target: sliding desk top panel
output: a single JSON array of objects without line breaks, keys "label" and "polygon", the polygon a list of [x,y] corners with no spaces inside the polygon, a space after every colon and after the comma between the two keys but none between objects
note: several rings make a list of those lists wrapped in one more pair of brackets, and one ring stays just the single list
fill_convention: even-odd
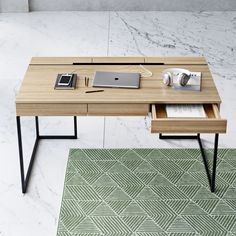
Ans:
[{"label": "sliding desk top panel", "polygon": [[[25,105],[32,106],[39,104],[44,107],[47,104],[67,104],[73,107],[75,104],[86,107],[89,104],[134,104],[177,103],[211,103],[220,104],[221,101],[207,64],[205,58],[201,57],[33,57],[27,70],[20,89],[16,98],[16,107],[19,114],[21,107]],[[145,78],[141,78],[141,84],[140,89],[105,88],[103,93],[85,93],[85,91],[93,89],[91,87],[95,71],[133,72],[143,72],[144,69],[139,65],[141,64],[153,73],[152,77]],[[202,84],[200,92],[186,91],[179,91],[163,85],[161,73],[164,69],[176,67],[187,69],[191,71],[202,71]],[[76,90],[54,90],[54,84],[58,73],[67,73],[73,72],[78,75]],[[85,76],[90,78],[89,83],[89,87],[86,87],[84,80]]]}]

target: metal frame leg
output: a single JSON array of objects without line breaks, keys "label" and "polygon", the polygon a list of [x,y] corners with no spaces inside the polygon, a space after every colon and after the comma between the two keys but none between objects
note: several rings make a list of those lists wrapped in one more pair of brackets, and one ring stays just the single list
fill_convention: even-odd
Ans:
[{"label": "metal frame leg", "polygon": [[207,159],[202,143],[199,132],[197,135],[188,135],[184,136],[180,135],[165,135],[159,134],[159,138],[162,139],[194,139],[198,140],[199,145],[201,153],[208,180],[211,192],[215,192],[215,181],[216,175],[217,157],[218,148],[219,134],[217,133],[215,134],[214,145],[213,159],[212,174],[208,165]]},{"label": "metal frame leg", "polygon": [[42,139],[77,139],[77,118],[78,117],[74,116],[74,134],[72,135],[40,135],[39,132],[39,127],[38,116],[35,117],[35,118],[36,138],[31,156],[30,161],[27,172],[25,177],[24,161],[23,148],[22,140],[21,125],[20,116],[16,116],[17,131],[18,141],[19,152],[20,168],[21,177],[22,193],[26,193],[28,185],[36,154],[38,145],[41,138]]}]

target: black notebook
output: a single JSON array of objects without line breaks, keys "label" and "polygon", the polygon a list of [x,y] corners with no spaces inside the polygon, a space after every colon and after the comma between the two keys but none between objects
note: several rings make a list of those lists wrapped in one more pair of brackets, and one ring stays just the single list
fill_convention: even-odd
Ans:
[{"label": "black notebook", "polygon": [[70,84],[65,86],[66,85],[58,85],[59,80],[62,74],[58,74],[56,80],[54,88],[56,90],[72,90],[76,88],[77,74],[73,74],[72,80],[71,80]]}]

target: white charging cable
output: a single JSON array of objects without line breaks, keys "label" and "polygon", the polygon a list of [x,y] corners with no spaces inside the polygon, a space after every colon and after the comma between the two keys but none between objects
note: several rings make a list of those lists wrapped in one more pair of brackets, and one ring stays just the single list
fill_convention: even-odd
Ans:
[{"label": "white charging cable", "polygon": [[150,77],[154,74],[153,73],[142,65],[140,63],[140,67],[145,71],[141,72],[140,71],[141,77],[145,78]]}]

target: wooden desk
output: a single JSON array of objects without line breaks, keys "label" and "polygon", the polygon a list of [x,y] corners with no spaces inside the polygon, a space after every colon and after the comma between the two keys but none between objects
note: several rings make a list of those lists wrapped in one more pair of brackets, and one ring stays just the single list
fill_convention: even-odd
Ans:
[{"label": "wooden desk", "polygon": [[[221,118],[219,111],[221,101],[210,72],[206,60],[202,57],[33,57],[30,63],[26,73],[19,92],[16,98],[16,111],[21,169],[22,191],[26,192],[29,178],[39,140],[45,138],[77,138],[76,116],[94,115],[137,116],[144,116],[151,112],[153,117],[151,125],[151,133],[160,133],[160,138],[196,138],[199,142],[201,151],[203,151],[200,137],[200,133],[215,133],[215,151],[214,155],[216,164],[218,141],[218,133],[226,133],[226,120]],[[92,89],[85,86],[84,80],[85,76],[90,78],[89,83],[89,87],[91,87],[94,71],[143,72],[140,63],[153,73],[152,77],[146,78],[141,78],[141,84],[140,89],[123,89],[105,88],[103,93],[85,93],[85,91]],[[178,67],[193,71],[202,71],[202,85],[201,92],[183,91],[174,90],[163,85],[161,74],[163,70],[172,67]],[[68,136],[47,136],[39,134],[38,116],[74,116],[74,124],[75,128],[74,135]],[[31,159],[32,163],[29,168],[25,180],[24,171],[20,122],[20,116],[35,116],[36,126],[36,140]],[[165,111],[165,104],[203,104],[207,117],[203,119],[192,119],[168,118]],[[54,90],[55,79],[58,73],[65,73],[65,72],[78,74],[77,86],[75,90]],[[163,136],[162,133],[197,133],[197,136]],[[215,182],[215,169],[211,178],[208,168],[207,169],[211,191],[214,191]],[[204,151],[202,154],[205,160],[204,162],[207,168]]]}]

